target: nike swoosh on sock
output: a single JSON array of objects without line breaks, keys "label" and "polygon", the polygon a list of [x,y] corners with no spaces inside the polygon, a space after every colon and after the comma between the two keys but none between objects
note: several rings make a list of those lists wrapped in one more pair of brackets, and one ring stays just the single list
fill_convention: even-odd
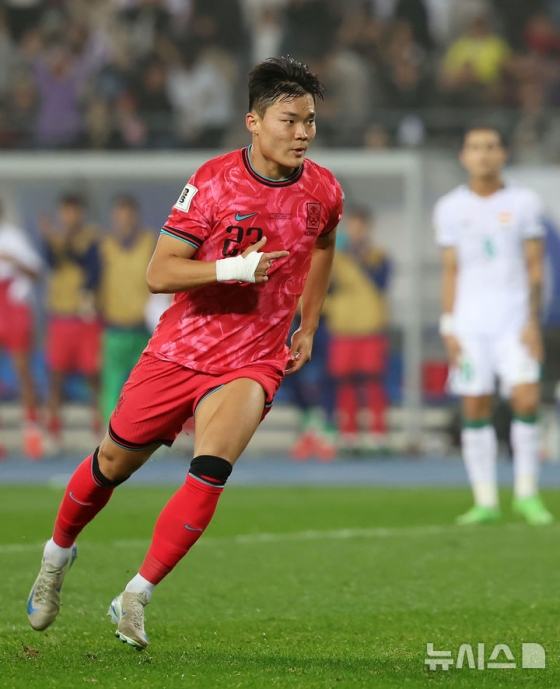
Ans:
[{"label": "nike swoosh on sock", "polygon": [[70,492],[69,495],[70,499],[77,503],[78,504],[84,506],[94,506],[94,503],[83,502],[79,500],[74,496],[73,492]]}]

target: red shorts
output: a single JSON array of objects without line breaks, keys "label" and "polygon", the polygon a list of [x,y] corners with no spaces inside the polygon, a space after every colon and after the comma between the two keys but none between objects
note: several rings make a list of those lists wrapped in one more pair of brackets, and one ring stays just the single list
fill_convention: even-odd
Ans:
[{"label": "red shorts", "polygon": [[381,334],[367,336],[355,337],[332,336],[329,346],[329,371],[333,377],[344,377],[355,374],[378,375],[384,372],[386,368],[388,344],[387,337]]},{"label": "red shorts", "polygon": [[77,318],[68,318],[55,316],[50,318],[47,326],[46,349],[46,357],[49,368],[53,371],[63,373],[80,373],[86,375],[92,375],[98,372],[100,368],[101,342],[102,327],[98,321],[83,321]]},{"label": "red shorts", "polygon": [[14,302],[8,297],[9,282],[2,282],[0,285],[0,349],[5,349],[12,353],[26,353],[31,350],[33,329],[33,317],[31,308],[27,304]]},{"label": "red shorts", "polygon": [[156,358],[150,354],[144,353],[132,371],[122,391],[109,423],[109,435],[116,444],[127,449],[140,450],[156,442],[171,446],[186,420],[193,416],[198,405],[204,397],[228,383],[240,378],[249,378],[258,382],[263,388],[266,395],[263,419],[272,406],[273,399],[282,380],[282,374],[269,366],[255,364],[237,369],[226,374],[216,375],[193,370],[176,363]]}]

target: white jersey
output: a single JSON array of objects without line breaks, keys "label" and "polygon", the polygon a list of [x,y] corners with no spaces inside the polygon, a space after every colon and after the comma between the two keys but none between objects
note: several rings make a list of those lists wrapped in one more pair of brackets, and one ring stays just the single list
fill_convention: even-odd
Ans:
[{"label": "white jersey", "polygon": [[456,247],[458,270],[455,299],[453,309],[454,323],[458,336],[481,337],[500,337],[519,334],[529,317],[529,288],[524,246],[525,240],[544,237],[545,232],[540,201],[535,192],[526,188],[509,185],[487,197],[482,197],[463,185],[441,198],[435,206],[434,219],[438,244],[442,247]]},{"label": "white jersey", "polygon": [[33,247],[23,231],[14,226],[4,223],[0,223],[0,282],[9,282],[8,293],[9,299],[17,303],[29,302],[32,296],[33,280],[23,272],[9,259],[13,258],[19,264],[32,271],[37,273],[41,270],[43,263],[41,257]]}]

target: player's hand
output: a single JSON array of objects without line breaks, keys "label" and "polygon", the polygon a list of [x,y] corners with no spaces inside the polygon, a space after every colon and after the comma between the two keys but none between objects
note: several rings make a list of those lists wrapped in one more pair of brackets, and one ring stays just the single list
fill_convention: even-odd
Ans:
[{"label": "player's hand", "polygon": [[294,332],[291,340],[290,353],[290,358],[288,361],[286,371],[286,375],[290,375],[300,370],[311,358],[313,339],[313,335],[305,333],[300,329],[299,329]]},{"label": "player's hand", "polygon": [[544,350],[542,340],[541,330],[538,322],[534,320],[530,320],[522,331],[521,339],[522,343],[527,347],[531,356],[540,363],[542,363],[544,356]]},{"label": "player's hand", "polygon": [[459,366],[461,353],[461,346],[459,340],[453,335],[448,335],[443,338],[448,357],[451,367],[455,368]]},{"label": "player's hand", "polygon": [[89,290],[81,290],[78,296],[78,301],[77,312],[80,319],[86,322],[93,322],[97,317],[95,294]]},{"label": "player's hand", "polygon": [[[255,272],[255,283],[260,283],[268,281],[268,276],[267,274],[273,264],[274,260],[285,257],[289,255],[289,251],[274,251],[276,252],[265,253],[263,252],[260,260]],[[245,257],[249,254],[255,251],[261,251],[267,241],[266,235],[243,252],[241,256]]]}]

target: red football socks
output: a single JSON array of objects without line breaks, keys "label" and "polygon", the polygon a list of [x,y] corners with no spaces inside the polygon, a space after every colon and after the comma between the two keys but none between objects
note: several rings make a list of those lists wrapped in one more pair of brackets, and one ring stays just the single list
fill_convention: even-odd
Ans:
[{"label": "red football socks", "polygon": [[338,385],[336,398],[337,404],[337,408],[340,418],[340,431],[345,434],[350,434],[357,433],[358,429],[357,417],[358,409],[357,385],[353,381],[341,380]]},{"label": "red football socks", "polygon": [[56,519],[53,535],[54,542],[59,546],[65,548],[71,547],[82,530],[98,513],[108,502],[114,490],[114,485],[103,485],[94,475],[93,464],[95,455],[91,455],[77,467],[68,484]]},{"label": "red football socks", "polygon": [[223,491],[223,483],[206,476],[198,477],[189,472],[185,483],[172,497],[166,505],[157,520],[154,531],[151,546],[139,571],[140,575],[153,584],[158,584],[186,554],[203,533],[213,517],[219,498]]},{"label": "red football socks", "polygon": [[385,434],[387,430],[386,425],[386,420],[387,400],[385,390],[381,381],[376,380],[366,382],[366,392],[368,403],[368,407],[370,411],[370,432]]}]

